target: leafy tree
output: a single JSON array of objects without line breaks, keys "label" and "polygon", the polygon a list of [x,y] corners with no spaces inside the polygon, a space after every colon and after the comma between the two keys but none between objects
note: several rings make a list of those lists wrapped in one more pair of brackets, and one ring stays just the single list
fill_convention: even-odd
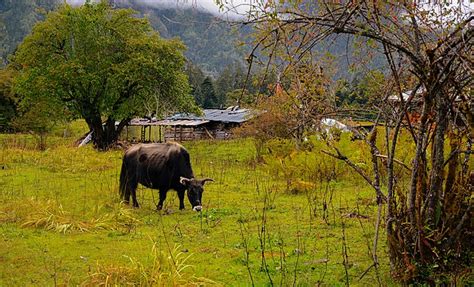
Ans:
[{"label": "leafy tree", "polygon": [[[474,33],[473,14],[465,12],[466,0],[454,5],[449,1],[439,1],[427,4],[423,1],[311,1],[286,0],[254,3],[246,24],[253,23],[258,30],[255,48],[249,58],[255,58],[260,48],[267,51],[270,59],[278,57],[277,64],[293,62],[313,53],[316,45],[329,37],[339,34],[344,34],[365,39],[372,50],[380,49],[384,55],[391,74],[385,82],[385,86],[379,100],[380,105],[373,109],[379,111],[379,118],[386,123],[385,146],[377,146],[377,128],[365,139],[371,150],[373,175],[369,176],[335,146],[330,147],[335,151],[330,155],[347,163],[373,187],[379,208],[379,218],[374,239],[373,262],[376,271],[378,264],[376,251],[382,206],[386,197],[386,220],[385,225],[392,272],[405,283],[427,283],[432,285],[446,273],[469,272],[473,245],[469,230],[472,219],[472,197],[473,175],[470,162],[473,137],[472,129],[473,117],[471,88],[472,84],[472,54]],[[411,143],[415,148],[408,168],[409,176],[399,176],[399,170],[404,164],[396,157],[402,131],[410,135]],[[420,115],[417,122],[412,122],[407,111],[415,105]],[[407,97],[402,94],[406,87],[406,82],[412,91]],[[282,46],[284,53],[280,54],[276,47]],[[449,138],[449,152],[444,140]],[[396,95],[396,104],[389,102]],[[384,183],[386,194],[381,191]],[[381,173],[382,167],[387,173]],[[380,158],[387,159],[380,163]]]},{"label": "leafy tree", "polygon": [[243,89],[245,84],[246,72],[243,67],[240,63],[236,63],[226,66],[225,68],[219,75],[215,82],[216,94],[219,104],[224,106],[229,105],[235,104],[235,102],[229,102],[228,93]]},{"label": "leafy tree", "polygon": [[0,130],[4,131],[9,129],[10,127],[11,120],[15,117],[17,112],[16,99],[15,95],[12,89],[14,75],[13,77],[13,70],[5,68],[0,70]]},{"label": "leafy tree", "polygon": [[7,43],[8,43],[6,27],[3,19],[0,17],[0,62],[0,66],[2,66],[6,65],[7,59],[7,48],[8,50]]},{"label": "leafy tree", "polygon": [[17,73],[9,65],[5,68],[0,70],[0,130],[8,131],[12,130],[31,133],[37,138],[37,147],[41,150],[46,150],[46,139],[48,135],[58,122],[68,119],[69,112],[59,102],[43,97],[33,100],[27,97],[21,98],[14,91],[14,81]]},{"label": "leafy tree", "polygon": [[236,103],[243,107],[251,107],[255,105],[256,103],[257,95],[255,94],[250,93],[247,89],[235,89],[235,90],[227,92],[226,95],[226,102],[225,106],[231,106],[236,105]]},{"label": "leafy tree", "polygon": [[329,81],[328,76],[323,73],[320,67],[308,61],[308,62],[289,67],[282,82],[286,82],[287,86],[279,82],[271,86],[272,91],[271,95],[261,95],[256,105],[256,109],[260,111],[260,115],[246,124],[236,132],[241,135],[254,137],[258,161],[262,161],[262,152],[266,142],[274,138],[294,139],[297,148],[304,148],[304,136],[316,126],[321,119],[333,105],[331,99],[327,98],[328,89],[327,84]]},{"label": "leafy tree", "polygon": [[152,101],[159,103],[157,113],[163,113],[171,107],[175,110],[196,111],[196,107],[189,93],[187,78],[183,71],[185,60],[182,53],[184,49],[183,44],[177,40],[164,40],[154,33],[146,20],[134,17],[135,11],[128,9],[111,9],[106,1],[92,3],[88,1],[82,6],[74,8],[66,4],[62,5],[57,11],[49,13],[45,21],[37,24],[31,33],[19,47],[13,58],[13,64],[19,73],[15,86],[17,93],[32,101],[42,101],[60,102],[74,115],[84,118],[93,134],[93,142],[100,151],[109,148],[118,138],[119,133],[131,118],[143,112],[145,103]]},{"label": "leafy tree", "polygon": [[295,112],[292,108],[290,97],[290,95],[281,89],[278,83],[275,88],[276,92],[271,96],[264,96],[255,107],[262,112],[258,116],[258,117],[247,122],[241,127],[234,130],[235,134],[246,137],[252,137],[255,146],[257,162],[263,162],[263,155],[265,144],[272,139],[277,138],[291,138],[292,132],[292,127],[294,127]]},{"label": "leafy tree", "polygon": [[60,122],[65,122],[68,118],[68,111],[64,109],[60,102],[51,102],[51,100],[46,97],[42,97],[33,101],[26,99],[22,100],[18,105],[18,116],[14,119],[12,124],[17,131],[28,132],[34,135],[37,141],[37,146],[39,150],[45,150],[47,146],[46,141],[49,134],[56,125]]},{"label": "leafy tree", "polygon": [[199,101],[203,108],[218,108],[220,103],[218,101],[215,90],[214,91],[214,86],[212,78],[208,77],[206,77],[202,83],[200,87],[199,94]]},{"label": "leafy tree", "polygon": [[384,75],[378,70],[370,71],[366,75],[358,74],[357,73],[351,82],[344,79],[338,81],[336,93],[336,103],[338,107],[343,108],[364,110],[365,109],[371,109],[371,106],[378,101],[384,82]]},{"label": "leafy tree", "polygon": [[200,68],[192,63],[193,62],[188,61],[186,64],[185,68],[185,72],[188,78],[189,84],[191,89],[191,93],[195,100],[198,104],[202,104],[199,99],[200,99],[200,88],[201,84],[204,80],[206,77]]}]

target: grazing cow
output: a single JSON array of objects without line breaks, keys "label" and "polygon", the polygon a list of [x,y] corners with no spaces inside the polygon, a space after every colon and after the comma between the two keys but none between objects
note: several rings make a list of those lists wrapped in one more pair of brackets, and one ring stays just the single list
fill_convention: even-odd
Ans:
[{"label": "grazing cow", "polygon": [[189,153],[184,147],[176,143],[155,143],[151,144],[139,144],[132,147],[127,150],[124,155],[120,177],[120,193],[122,200],[128,204],[131,195],[134,207],[140,207],[136,198],[136,190],[138,183],[150,188],[159,190],[159,202],[157,206],[158,211],[162,209],[164,200],[169,189],[173,189],[177,191],[180,203],[180,209],[184,209],[184,197],[186,189],[189,201],[194,211],[201,211],[202,207],[202,195],[205,182],[214,180],[208,178],[200,180],[194,178],[193,172],[191,166]]}]

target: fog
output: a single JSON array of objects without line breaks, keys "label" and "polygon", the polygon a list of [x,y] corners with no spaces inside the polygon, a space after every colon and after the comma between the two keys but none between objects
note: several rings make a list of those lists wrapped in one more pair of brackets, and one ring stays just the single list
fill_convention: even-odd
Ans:
[{"label": "fog", "polygon": [[[164,8],[191,8],[196,9],[210,13],[216,15],[221,16],[225,15],[234,17],[239,14],[244,14],[250,3],[255,3],[257,0],[223,0],[226,7],[235,7],[230,12],[228,8],[221,10],[214,0],[113,0],[117,4],[123,4],[127,5],[134,4],[142,5],[151,7]],[[67,2],[73,5],[79,5],[83,4],[86,0],[67,0]]]}]

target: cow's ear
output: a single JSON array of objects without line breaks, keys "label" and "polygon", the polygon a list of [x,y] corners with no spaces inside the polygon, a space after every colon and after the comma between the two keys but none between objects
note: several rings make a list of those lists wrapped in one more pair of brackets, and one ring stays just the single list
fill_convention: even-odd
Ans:
[{"label": "cow's ear", "polygon": [[190,179],[184,177],[180,177],[180,178],[179,182],[183,185],[188,186],[191,181]]},{"label": "cow's ear", "polygon": [[201,181],[202,185],[203,185],[208,181],[209,181],[213,182],[214,180],[210,178],[206,178],[202,180]]}]

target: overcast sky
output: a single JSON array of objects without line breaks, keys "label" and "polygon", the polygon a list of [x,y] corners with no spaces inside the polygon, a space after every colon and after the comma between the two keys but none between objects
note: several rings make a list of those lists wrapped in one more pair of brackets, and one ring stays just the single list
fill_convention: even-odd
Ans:
[{"label": "overcast sky", "polygon": [[[219,7],[216,5],[214,0],[115,0],[116,3],[140,3],[148,6],[159,7],[186,7],[198,9],[204,11],[206,11],[215,15],[222,14],[222,11],[219,11]],[[256,0],[224,0],[223,2],[228,3],[232,3],[234,7],[240,4],[248,4]],[[70,4],[76,5],[83,4],[86,0],[67,0]],[[244,12],[245,7],[242,7],[246,5],[241,5],[239,12]]]},{"label": "overcast sky", "polygon": [[[227,8],[230,7],[235,7],[236,11],[226,13],[220,11],[218,6],[215,4],[215,0],[115,0],[116,3],[138,3],[149,6],[156,7],[181,7],[198,9],[202,11],[206,11],[212,14],[222,16],[227,16],[232,18],[237,15],[236,10],[242,16],[249,8],[249,3],[263,3],[265,0],[222,0]],[[474,7],[474,3],[469,0],[461,0],[463,4],[462,7],[462,12],[467,13],[472,12]],[[83,4],[86,0],[67,0],[70,4],[76,5]],[[433,10],[432,4],[428,1],[424,5],[427,10]],[[459,5],[459,0],[447,0],[448,3],[457,3],[453,5]],[[96,2],[100,0],[92,0]]]}]

